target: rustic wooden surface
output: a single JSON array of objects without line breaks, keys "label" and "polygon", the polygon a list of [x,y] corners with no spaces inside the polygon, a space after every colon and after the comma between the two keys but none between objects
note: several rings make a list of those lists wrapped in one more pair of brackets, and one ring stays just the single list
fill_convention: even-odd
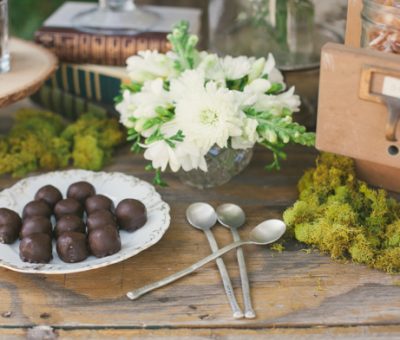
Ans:
[{"label": "rustic wooden surface", "polygon": [[9,72],[0,75],[0,107],[4,107],[27,97],[36,92],[49,76],[56,70],[58,61],[56,57],[51,52],[40,46],[31,42],[13,38],[10,41],[11,69]]},{"label": "rustic wooden surface", "polygon": [[[252,227],[265,219],[277,217],[297,198],[296,183],[304,170],[313,164],[316,153],[299,147],[289,149],[289,158],[280,173],[266,173],[262,168],[270,159],[270,155],[262,149],[258,150],[249,168],[229,184],[212,190],[202,191],[184,186],[172,174],[165,176],[171,187],[160,190],[163,197],[171,206],[172,222],[169,230],[159,244],[124,262],[110,267],[79,274],[54,276],[24,275],[0,268],[0,338],[20,338],[39,330],[31,329],[39,324],[54,327],[54,337],[77,339],[146,338],[169,339],[179,337],[190,339],[234,339],[291,338],[306,339],[353,338],[357,339],[380,338],[398,338],[400,334],[400,276],[393,276],[358,265],[333,262],[329,257],[315,252],[307,253],[302,245],[295,243],[282,253],[275,252],[266,247],[247,247],[245,251],[257,320],[233,320],[215,264],[210,264],[198,272],[167,287],[149,294],[134,302],[124,297],[127,291],[162,278],[191,264],[210,253],[208,243],[202,233],[188,226],[184,217],[185,210],[191,202],[206,201],[216,206],[224,202],[232,202],[242,205],[249,219],[241,232],[244,237]],[[144,163],[141,157],[131,155],[124,149],[119,151],[106,170],[127,172],[150,182],[152,175],[143,171]],[[235,256],[231,253],[224,257],[235,288],[236,295],[242,305],[239,276]],[[231,237],[227,230],[219,226],[214,230],[220,246],[230,243]],[[0,177],[0,188],[6,188],[17,181],[8,177]],[[2,130],[10,121],[0,114],[0,125]]]}]

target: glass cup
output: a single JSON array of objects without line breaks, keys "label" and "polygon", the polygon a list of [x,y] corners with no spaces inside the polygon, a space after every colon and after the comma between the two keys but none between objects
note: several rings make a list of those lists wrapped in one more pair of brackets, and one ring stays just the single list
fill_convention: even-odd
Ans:
[{"label": "glass cup", "polygon": [[0,0],[0,73],[8,72],[10,69],[10,56],[8,46],[8,0]]},{"label": "glass cup", "polygon": [[134,0],[99,0],[98,6],[90,10],[79,13],[72,20],[75,27],[80,30],[88,33],[112,35],[116,34],[125,35],[136,34],[151,29],[156,23],[159,18],[159,15],[139,6],[136,5]]},{"label": "glass cup", "polygon": [[383,52],[400,54],[400,0],[364,0],[364,5],[362,13],[362,31],[361,46]]}]

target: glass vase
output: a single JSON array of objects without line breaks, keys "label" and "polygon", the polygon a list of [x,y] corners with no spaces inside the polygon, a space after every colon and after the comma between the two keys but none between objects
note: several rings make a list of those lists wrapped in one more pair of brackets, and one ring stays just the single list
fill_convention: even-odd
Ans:
[{"label": "glass vase", "polygon": [[230,148],[221,148],[214,146],[208,153],[206,156],[206,160],[208,168],[207,172],[200,170],[194,170],[186,172],[182,169],[178,172],[178,176],[182,182],[191,186],[201,189],[206,189],[222,185],[227,183],[234,177],[243,171],[249,164],[253,155],[253,149],[238,150]]},{"label": "glass vase", "polygon": [[139,33],[151,29],[159,19],[159,15],[144,8],[136,5],[134,0],[99,0],[99,4],[92,9],[77,14],[72,21],[73,25],[79,30],[89,33],[111,35],[130,35]]},{"label": "glass vase", "polygon": [[8,72],[10,69],[10,56],[8,46],[8,0],[0,0],[0,73]]}]

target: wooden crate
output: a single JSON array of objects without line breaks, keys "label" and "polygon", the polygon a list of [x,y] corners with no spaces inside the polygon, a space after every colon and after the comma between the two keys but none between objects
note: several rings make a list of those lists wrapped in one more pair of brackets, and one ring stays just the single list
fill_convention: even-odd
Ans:
[{"label": "wooden crate", "polygon": [[[400,112],[400,61],[399,56],[335,44],[327,44],[322,51],[320,91],[317,128],[317,149],[335,153],[355,158],[360,177],[372,184],[394,191],[400,192],[400,126],[395,119],[395,114]],[[398,110],[394,110],[390,121],[387,101],[392,103]]]}]

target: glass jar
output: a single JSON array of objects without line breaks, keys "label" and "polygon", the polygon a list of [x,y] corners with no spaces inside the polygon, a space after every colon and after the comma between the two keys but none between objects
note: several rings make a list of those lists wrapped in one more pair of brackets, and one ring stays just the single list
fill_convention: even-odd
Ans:
[{"label": "glass jar", "polygon": [[364,5],[362,13],[362,31],[361,46],[383,52],[400,54],[400,0],[364,0]]},{"label": "glass jar", "polygon": [[99,0],[98,5],[89,10],[79,13],[71,19],[75,28],[82,31],[95,34],[116,35],[130,35],[149,30],[155,25],[160,18],[159,15],[135,4],[135,0]]},{"label": "glass jar", "polygon": [[249,164],[253,155],[253,150],[252,148],[244,150],[238,150],[230,148],[221,148],[214,146],[208,153],[206,156],[206,160],[208,168],[207,172],[200,170],[193,170],[186,172],[182,169],[178,172],[178,176],[183,183],[202,189],[210,188],[222,185],[227,183],[234,177],[244,170]]},{"label": "glass jar", "polygon": [[301,112],[295,116],[296,121],[310,129],[314,129],[316,124],[319,78],[320,52],[323,45],[329,41],[342,42],[342,37],[344,33],[347,0],[324,1],[308,0],[211,0],[210,13],[211,50],[221,55],[267,57],[269,52],[274,55],[278,68],[283,72],[288,87],[294,86],[302,101]]},{"label": "glass jar", "polygon": [[10,69],[10,56],[8,46],[8,0],[0,0],[0,73],[8,72]]}]

